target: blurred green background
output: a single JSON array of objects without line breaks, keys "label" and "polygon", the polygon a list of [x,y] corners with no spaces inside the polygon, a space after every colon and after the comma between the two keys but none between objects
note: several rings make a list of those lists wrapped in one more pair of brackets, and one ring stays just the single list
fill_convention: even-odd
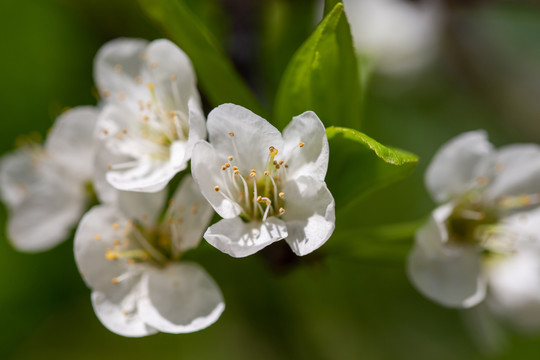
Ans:
[{"label": "blurred green background", "polygon": [[[53,250],[39,254],[21,254],[12,249],[3,230],[0,245],[0,359],[132,359],[137,358],[232,359],[540,359],[540,336],[503,332],[506,339],[495,353],[483,328],[472,320],[479,310],[463,311],[445,309],[425,299],[409,284],[404,270],[406,254],[412,242],[410,238],[392,241],[356,235],[353,228],[350,238],[330,239],[318,255],[289,264],[286,270],[276,271],[262,255],[236,260],[205,245],[195,256],[221,286],[226,302],[226,310],[216,325],[197,333],[182,335],[157,334],[143,339],[127,339],[109,332],[97,320],[90,305],[89,292],[79,275],[73,260],[71,239]],[[540,139],[540,7],[532,2],[516,1],[446,1],[441,48],[435,64],[416,76],[393,78],[375,75],[366,96],[362,131],[386,145],[396,146],[418,154],[422,160],[412,177],[368,196],[356,210],[344,216],[363,227],[421,220],[434,206],[424,189],[422,177],[432,155],[443,142],[464,131],[485,128],[496,145]],[[0,31],[2,39],[0,107],[3,111],[0,154],[12,150],[18,136],[36,131],[44,135],[64,108],[95,103],[91,65],[96,52],[105,41],[121,36],[154,39],[164,36],[144,15],[133,0],[2,0],[0,7]],[[312,31],[318,19],[314,1],[258,0],[184,0],[224,46],[235,65],[262,103],[270,108],[283,71],[294,52]],[[5,230],[6,210],[1,208],[0,221]],[[279,248],[267,252],[267,256],[281,255]]]}]

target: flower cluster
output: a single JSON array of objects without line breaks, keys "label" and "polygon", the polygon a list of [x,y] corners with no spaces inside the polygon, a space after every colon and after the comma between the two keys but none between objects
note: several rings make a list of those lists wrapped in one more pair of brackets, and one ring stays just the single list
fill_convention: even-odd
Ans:
[{"label": "flower cluster", "polygon": [[482,130],[463,134],[444,145],[434,157],[426,173],[425,183],[433,199],[441,205],[434,210],[425,226],[417,232],[415,244],[408,261],[408,271],[412,282],[424,295],[446,306],[464,308],[473,307],[488,297],[488,304],[493,310],[523,328],[532,328],[540,326],[540,318],[535,310],[540,308],[540,289],[538,281],[540,265],[540,147],[536,145],[511,145],[495,150]]},{"label": "flower cluster", "polygon": [[[14,246],[23,251],[47,250],[65,238],[78,222],[74,242],[76,263],[85,282],[92,289],[91,300],[96,314],[105,327],[122,336],[139,337],[159,332],[186,333],[206,328],[219,318],[225,307],[221,289],[201,266],[184,259],[185,252],[196,248],[203,237],[218,249],[235,257],[247,256],[278,240],[284,239],[298,256],[308,254],[324,244],[335,229],[334,200],[324,182],[329,158],[328,142],[323,124],[313,112],[307,112],[293,119],[282,135],[268,122],[240,106],[225,104],[213,110],[205,121],[192,64],[184,52],[168,40],[117,39],[104,45],[95,58],[95,80],[102,99],[97,108],[82,107],[70,110],[58,118],[44,146],[31,143],[4,157],[0,169],[0,186],[3,198],[10,211],[9,234]],[[224,219],[210,226],[214,210]],[[182,179],[174,191],[171,181],[177,174]],[[191,159],[193,178],[185,172]],[[167,199],[168,186],[174,195]]]}]

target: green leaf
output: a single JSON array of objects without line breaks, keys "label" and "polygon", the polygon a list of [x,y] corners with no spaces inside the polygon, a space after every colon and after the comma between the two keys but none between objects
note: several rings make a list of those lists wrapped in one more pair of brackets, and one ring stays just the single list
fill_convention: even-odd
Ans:
[{"label": "green leaf", "polygon": [[349,26],[343,12],[343,5],[339,2],[324,19],[296,53],[290,62],[281,81],[278,91],[274,112],[278,126],[283,127],[295,116],[309,110],[314,111],[326,125],[334,125],[358,128],[360,121],[360,112],[361,92],[357,60],[354,51]]},{"label": "green leaf", "polygon": [[344,211],[370,192],[379,189],[405,177],[411,173],[418,161],[418,157],[408,152],[387,147],[358,131],[351,129],[335,127],[330,127],[326,129],[330,147],[329,169],[326,178],[326,182],[335,199],[337,211]]},{"label": "green leaf", "polygon": [[197,73],[201,89],[213,106],[229,102],[244,106],[264,117],[267,113],[238,74],[222,48],[202,22],[194,15],[182,0],[139,0],[140,5],[147,15],[159,25],[169,37],[185,51],[191,59]]}]

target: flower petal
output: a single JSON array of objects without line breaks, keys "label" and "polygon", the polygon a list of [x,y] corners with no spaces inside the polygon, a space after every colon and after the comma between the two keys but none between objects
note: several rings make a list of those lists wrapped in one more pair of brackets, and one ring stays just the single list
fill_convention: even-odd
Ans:
[{"label": "flower petal", "polygon": [[189,174],[182,181],[170,202],[165,218],[170,224],[173,238],[172,242],[177,252],[183,252],[189,249],[194,248],[198,245],[204,232],[207,228],[214,212],[212,208],[201,193],[197,185]]},{"label": "flower petal", "polygon": [[38,184],[34,184],[29,190],[28,195],[23,202],[13,209],[8,221],[8,233],[14,247],[21,251],[28,252],[34,252],[48,250],[66,239],[84,212],[88,200],[83,188],[71,183],[65,184],[61,172],[56,176],[48,178],[44,176]]},{"label": "flower petal", "polygon": [[486,195],[489,199],[494,200],[504,196],[514,196],[530,194],[537,196],[540,192],[540,146],[533,144],[522,144],[518,145],[512,145],[500,148],[482,167],[481,172],[486,174],[486,176],[491,178],[491,183],[485,188]]},{"label": "flower petal", "polygon": [[224,158],[219,157],[214,147],[205,141],[200,141],[195,144],[192,155],[191,168],[193,177],[201,192],[217,213],[224,218],[233,218],[239,215],[243,210],[237,203],[225,197],[220,191],[216,191],[214,187],[227,188],[223,185],[224,179],[222,174],[221,166],[226,162]]},{"label": "flower petal", "polygon": [[82,179],[87,181],[92,177],[93,169],[93,160],[95,144],[95,140],[94,135],[99,112],[98,108],[87,106],[86,107],[80,106],[67,111],[57,118],[53,127],[48,135],[45,145],[45,152],[57,163],[68,171],[72,177]]},{"label": "flower petal", "polygon": [[212,324],[219,318],[225,307],[221,291],[211,277],[199,266],[193,263],[184,263],[172,264],[163,269],[152,268],[147,271],[143,279],[143,288],[146,295],[139,300],[138,308],[140,316],[146,323],[162,332],[173,333],[187,333],[197,331],[205,328]]},{"label": "flower petal", "polygon": [[482,273],[479,249],[473,246],[454,244],[447,243],[447,234],[443,224],[436,216],[432,216],[427,224],[417,232],[414,247],[409,255],[407,269],[410,280],[423,295],[445,306],[464,308],[472,307],[484,299],[486,291],[486,281]]},{"label": "flower petal", "polygon": [[206,126],[206,120],[199,105],[194,98],[190,99],[188,104],[189,112],[189,130],[187,147],[186,152],[186,161],[190,159],[191,157],[194,145],[200,140],[205,140],[207,135]]},{"label": "flower petal", "polygon": [[[252,169],[261,172],[265,170],[269,157],[269,147],[273,146],[279,151],[283,151],[283,141],[279,131],[265,120],[247,109],[237,105],[231,104],[223,104],[211,111],[209,115],[207,124],[210,142],[218,152],[226,158],[228,156],[233,156],[234,160],[231,164],[239,167],[241,173],[247,173]],[[229,133],[235,134],[231,137]]]},{"label": "flower petal", "polygon": [[114,278],[119,278],[123,275],[131,272],[138,264],[129,264],[126,259],[107,259],[106,254],[117,246],[121,245],[123,250],[129,250],[133,244],[122,244],[116,245],[128,225],[127,220],[115,206],[100,205],[92,208],[86,213],[79,224],[75,235],[74,244],[75,259],[80,272],[87,285],[96,291],[102,292],[109,298],[114,298],[116,292],[122,296],[128,292],[138,282],[138,277],[131,277],[115,284]]},{"label": "flower petal", "polygon": [[520,251],[513,255],[492,264],[489,273],[491,295],[488,304],[495,313],[504,318],[522,331],[537,331],[540,327],[540,254],[537,249],[534,251]]},{"label": "flower petal", "polygon": [[303,256],[317,249],[325,243],[330,237],[335,227],[335,203],[333,198],[325,183],[313,177],[302,176],[294,181],[289,181],[284,189],[285,197],[285,212],[282,217],[286,224],[288,233],[286,240],[296,255]]},{"label": "flower petal", "polygon": [[264,222],[259,222],[253,221],[248,223],[244,222],[238,217],[231,219],[223,219],[217,223],[209,227],[204,236],[206,241],[221,251],[235,257],[243,257],[251,255],[270,244],[288,236],[287,228],[284,222],[274,217],[270,217]]},{"label": "flower petal", "polygon": [[426,186],[434,200],[440,203],[444,202],[467,191],[474,184],[477,173],[477,168],[493,151],[493,146],[488,142],[486,133],[483,131],[475,131],[462,134],[443,145],[433,158],[426,172],[425,179]]},{"label": "flower petal", "polygon": [[115,101],[119,93],[124,93],[133,96],[137,94],[139,86],[136,81],[136,77],[141,75],[141,70],[145,61],[143,58],[146,47],[148,43],[146,40],[136,39],[119,38],[111,41],[102,46],[95,57],[94,66],[94,77],[101,94],[108,91],[111,95],[109,99]]},{"label": "flower petal", "polygon": [[162,105],[167,109],[180,111],[186,115],[188,112],[188,101],[192,98],[198,103],[200,102],[196,84],[195,72],[190,60],[187,56],[180,48],[170,41],[165,39],[159,39],[150,43],[146,49],[147,55],[147,59],[145,62],[145,72],[148,73],[148,79],[154,84],[157,97],[162,101]]},{"label": "flower petal", "polygon": [[105,327],[116,334],[128,337],[141,337],[157,333],[157,330],[148,325],[142,320],[137,311],[137,300],[140,296],[138,287],[135,287],[117,299],[113,300],[109,299],[105,294],[97,291],[92,292],[91,299],[94,310],[98,318]]},{"label": "flower petal", "polygon": [[117,208],[129,219],[137,219],[137,221],[148,226],[151,226],[156,223],[166,201],[167,195],[167,190],[165,189],[154,193],[134,192],[118,191],[118,201]]},{"label": "flower petal", "polygon": [[[308,176],[312,176],[323,182],[327,171],[329,155],[329,147],[325,129],[323,124],[314,112],[309,111],[295,117],[283,131],[284,147],[283,153],[286,158],[285,162],[288,164],[288,177],[296,177],[304,175]],[[298,146],[302,142],[302,147]]]},{"label": "flower petal", "polygon": [[157,192],[163,190],[171,179],[181,170],[172,166],[170,162],[155,162],[148,160],[141,160],[131,169],[123,171],[110,171],[106,174],[106,178],[109,183],[118,190],[144,192]]},{"label": "flower petal", "polygon": [[5,204],[10,208],[16,207],[26,199],[32,186],[41,179],[39,169],[42,165],[43,157],[44,153],[40,147],[25,146],[3,156],[0,161],[0,193]]}]

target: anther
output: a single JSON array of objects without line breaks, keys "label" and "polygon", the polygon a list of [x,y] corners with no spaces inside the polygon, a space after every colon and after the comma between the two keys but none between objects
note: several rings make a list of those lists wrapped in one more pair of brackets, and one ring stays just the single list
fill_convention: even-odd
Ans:
[{"label": "anther", "polygon": [[152,83],[148,83],[147,86],[150,91],[153,91],[155,89],[155,85]]},{"label": "anther", "polygon": [[284,192],[281,192],[278,194],[280,198],[283,198],[285,194]]},{"label": "anther", "polygon": [[303,147],[305,145],[304,142],[299,142],[299,147]]},{"label": "anther", "polygon": [[106,129],[102,132],[106,135],[110,134],[108,133],[110,132]]},{"label": "anther", "polygon": [[278,163],[279,165],[283,165],[284,161],[282,160],[281,159]]},{"label": "anther", "polygon": [[227,168],[225,165],[222,165],[221,169],[224,170],[228,169]]},{"label": "anther", "polygon": [[107,166],[109,170],[112,170],[113,169],[113,165],[112,164],[108,164]]},{"label": "anther", "polygon": [[157,68],[158,64],[157,62],[153,62],[149,65],[153,68]]},{"label": "anther", "polygon": [[236,175],[239,174],[239,170],[237,169],[235,170],[234,171],[235,176]]},{"label": "anther", "polygon": [[233,170],[236,170],[234,171],[239,170],[237,166],[233,166]]},{"label": "anther", "polygon": [[286,164],[283,166],[286,168],[290,167]]},{"label": "anther", "polygon": [[480,176],[476,178],[476,181],[481,185],[488,185],[489,183],[489,179],[486,177],[484,177]]},{"label": "anther", "polygon": [[120,241],[117,239],[116,238],[113,242],[114,247],[115,246],[119,246],[120,245]]},{"label": "anther", "polygon": [[117,223],[113,223],[112,227],[113,227],[114,230],[117,230],[119,228],[119,224]]},{"label": "anther", "polygon": [[267,176],[269,175],[269,171],[264,171],[264,175]]},{"label": "anther", "polygon": [[171,76],[171,80],[174,81],[177,79],[177,78],[176,74],[172,74]]},{"label": "anther", "polygon": [[502,163],[497,163],[495,166],[496,170],[499,172],[503,171],[505,169],[505,165]]},{"label": "anther", "polygon": [[258,196],[257,198],[257,202],[262,202],[262,196]]},{"label": "anther", "polygon": [[138,75],[135,79],[136,83],[141,84],[142,82],[142,78],[139,76]]},{"label": "anther", "polygon": [[233,133],[232,131],[228,133],[229,136],[234,137],[234,131]]},{"label": "anther", "polygon": [[118,133],[117,136],[118,139],[122,139],[123,138],[123,134],[122,133]]},{"label": "anther", "polygon": [[269,147],[270,155],[271,156],[273,157],[278,154],[278,150],[275,147],[271,146]]},{"label": "anther", "polygon": [[279,214],[281,214],[285,213],[285,209],[281,207],[279,210]]},{"label": "anther", "polygon": [[118,98],[121,100],[125,99],[125,93],[121,92],[118,94]]},{"label": "anther", "polygon": [[233,159],[233,157],[232,156],[228,156],[228,161],[232,161]]},{"label": "anther", "polygon": [[219,186],[215,186],[214,189],[217,193],[220,189],[220,187]]},{"label": "anther", "polygon": [[114,71],[117,73],[121,73],[123,69],[122,65],[118,64],[114,66]]},{"label": "anther", "polygon": [[123,129],[122,133],[125,134],[129,133],[128,132],[128,130],[127,129]]},{"label": "anther", "polygon": [[101,239],[101,235],[99,234],[95,234],[94,239],[96,240],[100,240]]},{"label": "anther", "polygon": [[117,277],[113,277],[115,278],[112,278],[112,283],[114,284],[118,284],[119,283],[119,279]]},{"label": "anther", "polygon": [[105,97],[106,98],[110,96],[110,91],[106,90],[104,90],[102,94],[104,98]]}]

